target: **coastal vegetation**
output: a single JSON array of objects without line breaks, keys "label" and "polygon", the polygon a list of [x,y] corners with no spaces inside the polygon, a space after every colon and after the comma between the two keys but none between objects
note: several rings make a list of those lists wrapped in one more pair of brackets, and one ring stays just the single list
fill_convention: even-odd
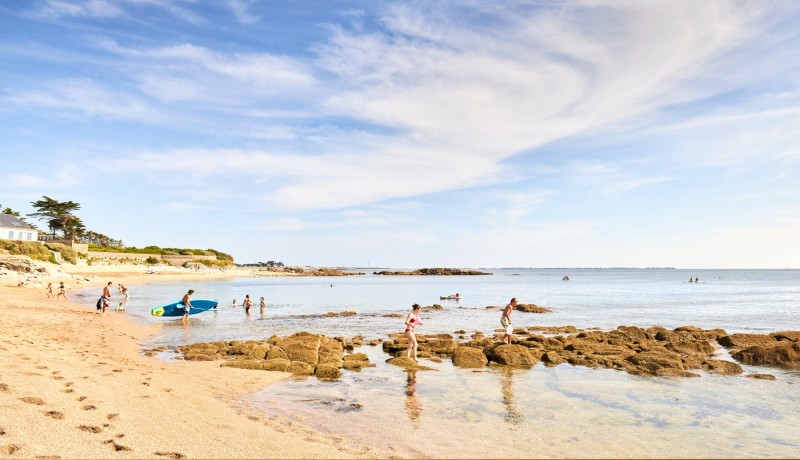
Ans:
[{"label": "coastal vegetation", "polygon": [[78,256],[77,252],[68,246],[58,243],[50,243],[42,244],[38,242],[15,240],[0,240],[0,251],[12,255],[19,255],[26,256],[34,260],[46,262],[58,263],[52,251],[59,253],[64,261],[75,264]]}]

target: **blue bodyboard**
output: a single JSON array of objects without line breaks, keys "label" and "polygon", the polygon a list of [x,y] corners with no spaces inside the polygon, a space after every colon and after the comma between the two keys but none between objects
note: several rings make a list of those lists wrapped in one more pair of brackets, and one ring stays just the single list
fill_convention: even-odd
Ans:
[{"label": "blue bodyboard", "polygon": [[[151,311],[151,315],[154,316],[175,317],[184,315],[184,306],[180,300],[169,304],[154,308]],[[217,307],[218,303],[216,300],[192,299],[190,302],[192,306],[189,313],[191,315],[213,309]]]}]

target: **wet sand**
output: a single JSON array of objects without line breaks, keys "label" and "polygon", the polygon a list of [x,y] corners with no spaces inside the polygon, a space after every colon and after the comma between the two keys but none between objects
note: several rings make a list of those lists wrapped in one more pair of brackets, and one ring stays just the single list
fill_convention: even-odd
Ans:
[{"label": "wet sand", "polygon": [[[289,374],[274,372],[253,372],[219,367],[219,363],[183,362],[167,363],[140,355],[139,343],[160,327],[135,324],[122,313],[110,312],[103,316],[96,314],[94,307],[46,298],[44,289],[0,286],[0,293],[0,405],[3,415],[0,419],[0,457],[21,458],[49,457],[88,458],[325,458],[384,457],[381,453],[364,446],[354,446],[344,439],[322,435],[296,422],[268,417],[247,405],[245,396],[286,378]],[[81,287],[97,286],[98,292],[107,281],[129,285],[209,276],[180,274],[162,275],[122,274],[123,268],[112,274],[102,270],[92,271],[97,277]]]}]

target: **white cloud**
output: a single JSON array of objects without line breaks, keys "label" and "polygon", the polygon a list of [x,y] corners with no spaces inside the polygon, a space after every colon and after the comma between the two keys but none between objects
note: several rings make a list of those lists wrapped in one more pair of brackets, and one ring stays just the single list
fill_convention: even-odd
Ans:
[{"label": "white cloud", "polygon": [[238,22],[244,24],[252,24],[257,23],[260,19],[260,17],[249,12],[249,7],[252,3],[252,0],[228,0],[227,4],[233,13]]}]

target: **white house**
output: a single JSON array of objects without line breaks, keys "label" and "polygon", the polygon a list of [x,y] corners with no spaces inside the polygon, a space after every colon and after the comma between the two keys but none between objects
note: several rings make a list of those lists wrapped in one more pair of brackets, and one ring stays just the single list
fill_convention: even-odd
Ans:
[{"label": "white house", "polygon": [[38,231],[15,216],[7,214],[0,214],[0,239],[13,240],[34,241],[38,241]]}]

